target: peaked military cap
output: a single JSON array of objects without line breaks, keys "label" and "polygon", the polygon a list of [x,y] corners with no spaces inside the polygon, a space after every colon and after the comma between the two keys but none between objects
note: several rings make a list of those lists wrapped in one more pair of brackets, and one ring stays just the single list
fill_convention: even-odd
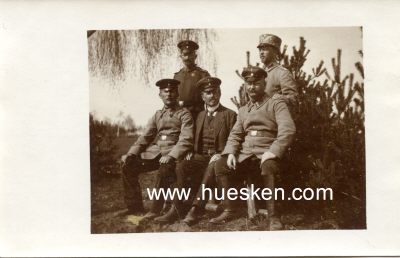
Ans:
[{"label": "peaked military cap", "polygon": [[200,91],[202,91],[209,88],[216,88],[220,86],[221,85],[221,81],[219,78],[213,77],[205,77],[203,78],[197,82],[196,86],[198,87]]},{"label": "peaked military cap", "polygon": [[257,66],[250,66],[244,68],[241,75],[242,75],[247,82],[252,82],[258,80],[262,78],[266,78],[267,76],[267,72],[263,69]]},{"label": "peaked military cap", "polygon": [[196,42],[189,40],[182,40],[184,41],[180,41],[177,46],[182,51],[188,52],[192,52],[198,49],[199,47],[199,46]]},{"label": "peaked military cap", "polygon": [[180,83],[180,81],[173,79],[162,79],[156,82],[156,86],[157,86],[161,89],[169,87],[177,87]]},{"label": "peaked military cap", "polygon": [[278,36],[271,34],[261,34],[259,38],[259,44],[256,48],[260,48],[264,46],[271,46],[275,48],[280,52],[280,49],[282,41]]}]

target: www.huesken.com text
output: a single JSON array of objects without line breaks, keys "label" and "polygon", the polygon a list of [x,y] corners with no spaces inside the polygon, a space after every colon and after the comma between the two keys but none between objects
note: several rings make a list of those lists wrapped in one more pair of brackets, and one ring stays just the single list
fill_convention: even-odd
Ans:
[{"label": "www.huesken.com text", "polygon": [[[205,187],[203,183],[201,186],[201,197],[197,197],[197,199],[202,200],[213,198],[216,200],[223,200],[227,198],[231,200],[272,200],[270,199],[279,200],[333,200],[333,192],[331,188],[295,188],[286,195],[284,188],[276,188],[272,189],[268,188],[257,188],[252,184],[247,187],[241,188],[218,189]],[[176,188],[161,189],[147,188],[147,193],[150,200],[157,200],[161,198],[166,199],[172,199],[177,198],[180,200],[187,200],[190,198],[192,189],[188,188],[184,188],[180,189]]]}]

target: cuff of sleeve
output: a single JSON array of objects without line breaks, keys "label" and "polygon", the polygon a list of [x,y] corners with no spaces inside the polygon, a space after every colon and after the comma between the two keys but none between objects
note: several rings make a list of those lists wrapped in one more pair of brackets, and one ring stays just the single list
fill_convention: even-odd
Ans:
[{"label": "cuff of sleeve", "polygon": [[139,147],[137,146],[132,146],[129,150],[127,154],[130,155],[130,154],[139,155],[140,151]]},{"label": "cuff of sleeve", "polygon": [[178,160],[179,156],[181,156],[177,151],[171,150],[167,155],[172,157],[176,160]]},{"label": "cuff of sleeve", "polygon": [[274,145],[272,145],[268,151],[272,153],[277,157],[280,158],[283,156],[284,150],[278,146]]},{"label": "cuff of sleeve", "polygon": [[227,155],[231,154],[236,155],[236,151],[234,149],[230,148],[225,148],[221,154],[222,155]]}]

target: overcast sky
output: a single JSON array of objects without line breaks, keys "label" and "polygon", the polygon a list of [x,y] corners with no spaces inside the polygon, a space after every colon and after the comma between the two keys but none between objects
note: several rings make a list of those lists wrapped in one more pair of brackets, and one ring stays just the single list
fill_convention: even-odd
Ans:
[{"label": "overcast sky", "polygon": [[[306,47],[311,50],[304,67],[307,73],[311,74],[311,69],[319,64],[320,60],[324,60],[329,73],[332,74],[331,58],[336,56],[338,48],[342,49],[342,76],[353,71],[356,80],[361,80],[354,66],[354,62],[363,61],[357,51],[362,50],[362,32],[359,27],[316,27],[314,28],[273,28],[251,29],[216,29],[218,40],[214,43],[217,57],[217,74],[211,76],[218,76],[222,81],[222,95],[221,100],[222,104],[236,111],[236,108],[230,100],[230,97],[236,96],[242,81],[235,73],[235,69],[240,71],[246,64],[246,50],[251,52],[251,63],[254,64],[259,61],[257,46],[260,34],[267,33],[275,34],[281,37],[283,41],[282,45],[288,45],[288,53],[292,53],[291,46],[299,46],[299,37],[303,36],[306,40]],[[163,106],[158,96],[158,87],[144,87],[138,79],[132,78],[117,83],[119,90],[112,90],[101,78],[90,77],[90,111],[95,113],[96,117],[103,119],[107,117],[114,121],[118,120],[118,114],[122,111],[125,115],[130,114],[137,125],[144,125],[155,111]],[[165,78],[172,78],[174,73],[180,69],[181,65],[175,58],[171,58],[171,65],[159,68],[165,72]],[[201,67],[207,70],[212,70],[207,67]]]}]

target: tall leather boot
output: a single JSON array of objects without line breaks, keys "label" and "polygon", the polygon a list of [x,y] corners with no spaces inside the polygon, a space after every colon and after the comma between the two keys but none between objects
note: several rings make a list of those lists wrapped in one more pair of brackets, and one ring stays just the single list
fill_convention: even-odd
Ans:
[{"label": "tall leather boot", "polygon": [[274,175],[271,173],[266,173],[268,174],[263,176],[264,186],[265,188],[269,188],[272,192],[273,193],[270,200],[266,200],[266,206],[268,213],[268,224],[269,230],[273,231],[276,230],[280,230],[284,227],[283,226],[280,220],[280,219],[275,210],[275,197],[276,199],[275,192],[275,188]]},{"label": "tall leather boot", "polygon": [[[160,197],[161,198],[151,200],[151,206],[149,212],[147,212],[144,216],[145,219],[153,219],[158,216],[159,216],[163,206],[165,199],[161,194]],[[156,183],[155,181],[154,189],[156,189],[158,190],[162,188],[166,189],[167,187],[167,183],[165,179],[165,178],[162,177],[161,173],[158,172],[156,175]]]},{"label": "tall leather boot", "polygon": [[122,178],[124,189],[124,197],[126,205],[129,210],[125,213],[128,214],[140,213],[144,211],[141,189],[138,178],[139,173],[141,168],[135,157],[129,157],[125,164],[122,167]]},{"label": "tall leather boot", "polygon": [[[224,201],[223,199],[224,210],[219,216],[210,220],[210,223],[217,224],[223,224],[235,218],[235,213],[233,201],[226,197],[225,195]],[[230,187],[229,179],[227,175],[221,175],[217,177],[218,182],[225,193],[226,195],[226,192]]]},{"label": "tall leather boot", "polygon": [[[175,195],[173,201],[172,199],[172,204],[170,208],[167,213],[154,219],[156,221],[162,223],[169,223],[167,224],[173,223],[177,220],[183,218],[184,214],[186,213],[188,209],[186,205],[176,196]],[[175,189],[177,185],[175,183]],[[182,188],[177,188],[180,189]]]}]

